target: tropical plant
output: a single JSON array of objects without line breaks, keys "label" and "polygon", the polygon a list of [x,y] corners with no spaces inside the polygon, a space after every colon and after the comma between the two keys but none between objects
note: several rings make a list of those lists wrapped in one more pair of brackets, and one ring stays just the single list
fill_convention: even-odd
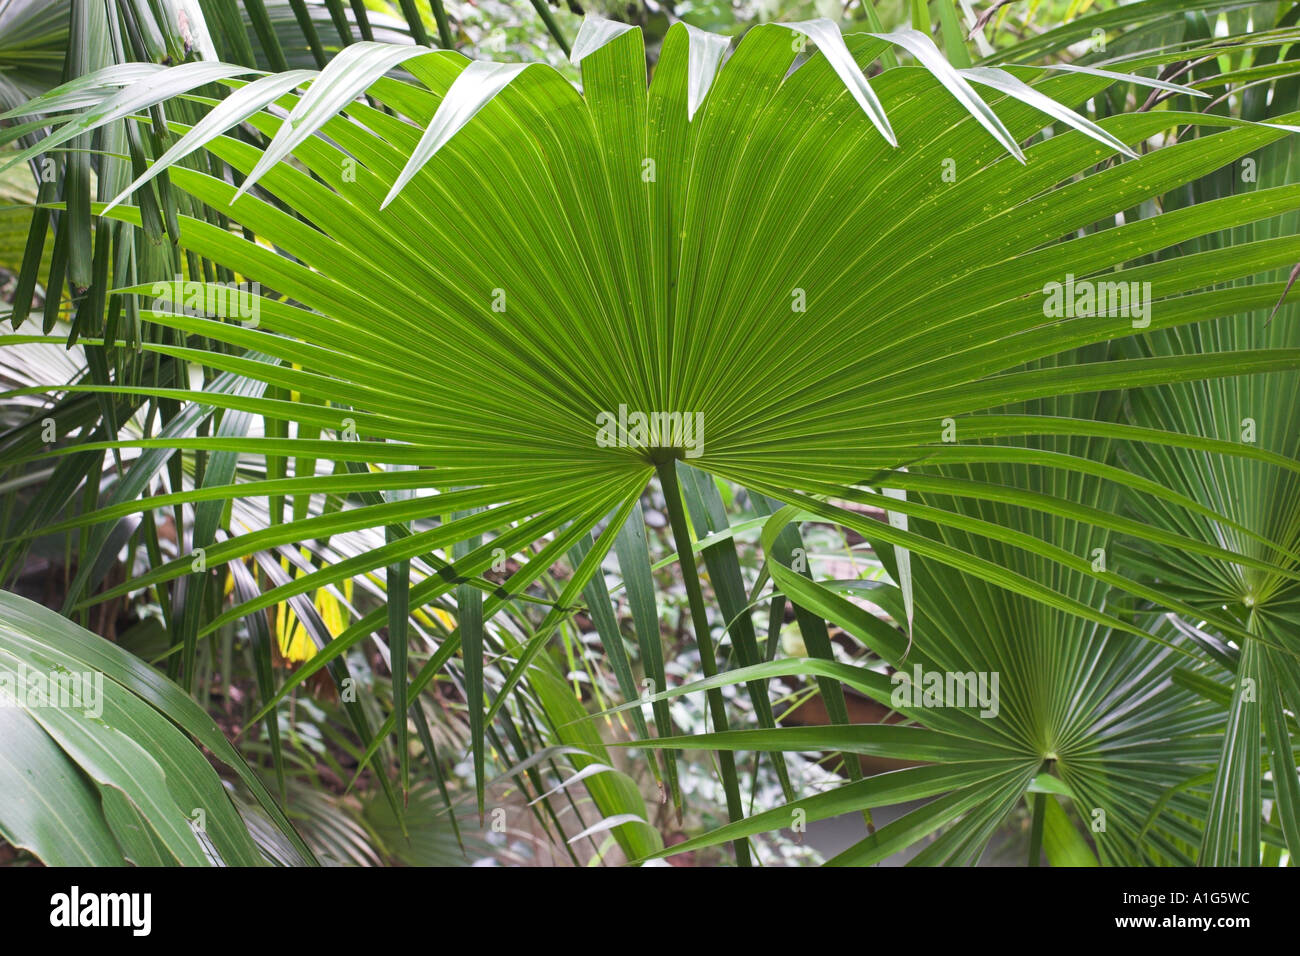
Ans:
[{"label": "tropical plant", "polygon": [[[832,865],[869,865],[914,846],[913,865],[976,863],[1021,801],[1031,804],[1035,824],[1027,850],[1031,866],[1044,850],[1052,865],[1191,864],[1225,721],[1223,711],[1174,678],[1179,665],[1203,682],[1223,680],[1223,668],[1203,663],[1173,640],[1178,631],[1160,616],[1131,614],[1110,584],[1061,567],[1042,554],[973,531],[981,521],[1024,536],[1040,547],[1084,554],[1113,549],[1113,534],[1087,523],[1088,511],[1118,512],[1122,492],[1116,483],[1024,461],[930,467],[910,471],[908,484],[925,506],[968,518],[969,528],[921,524],[916,531],[1031,580],[1052,582],[1060,593],[1131,624],[1149,620],[1150,633],[1142,637],[1061,611],[930,560],[917,561],[912,582],[920,599],[912,638],[871,610],[882,609],[896,621],[905,620],[903,595],[889,582],[808,579],[781,562],[768,563],[778,584],[794,601],[844,628],[870,652],[858,665],[816,663],[811,672],[842,681],[898,713],[901,721],[834,728],[796,727],[744,730],[654,741],[650,746],[772,751],[837,750],[916,763],[769,810],[671,848],[680,852],[803,820],[935,798],[893,820],[828,862]],[[1034,453],[1101,461],[1111,458],[1108,439],[1076,436],[1018,440],[1002,445]],[[1038,401],[1018,410],[1027,414],[1106,420],[1115,418],[1113,394]],[[805,672],[806,661],[779,660],[724,675],[713,683]],[[1040,513],[1043,496],[1071,502],[1081,520]],[[770,541],[796,512],[789,507],[770,518],[762,536]],[[942,703],[955,685],[963,703],[951,711]],[[1080,818],[1097,855],[1072,823],[1067,809]],[[707,682],[669,691],[674,695],[709,686]]]},{"label": "tropical plant", "polygon": [[[5,592],[0,596],[0,683],[6,698],[0,712],[5,742],[0,829],[11,843],[28,848],[51,865],[149,865],[167,861],[203,866],[214,859],[227,865],[256,865],[262,857],[213,768],[189,736],[203,744],[239,775],[281,833],[294,863],[314,859],[259,778],[254,775],[208,715],[184,692],[134,656],[47,609]],[[35,676],[52,673],[67,680],[40,681]]]},{"label": "tropical plant", "polygon": [[[10,575],[39,537],[74,534],[79,558],[65,613],[151,593],[166,624],[168,675],[195,691],[208,639],[245,627],[253,638],[266,739],[285,791],[277,706],[326,669],[383,807],[400,832],[414,727],[451,821],[455,820],[425,709],[430,687],[449,680],[463,704],[478,816],[485,815],[490,751],[522,792],[550,793],[535,768],[563,757],[603,818],[571,839],[607,832],[629,860],[729,842],[746,864],[749,836],[821,816],[935,798],[835,859],[871,863],[927,839],[916,863],[975,863],[1021,800],[1031,805],[1030,861],[1134,863],[1271,862],[1300,845],[1293,728],[1300,687],[1292,636],[1300,555],[1293,392],[1300,355],[1285,297],[1295,240],[1296,15],[1261,4],[1225,38],[1180,5],[1153,0],[1084,17],[972,63],[950,5],[936,4],[946,56],[930,38],[930,23],[845,35],[828,19],[753,26],[738,43],[678,22],[666,31],[650,78],[640,29],[589,18],[571,46],[582,89],[548,64],[489,62],[409,43],[352,41],[313,71],[269,53],[271,73],[255,76],[254,60],[127,63],[120,39],[11,113],[12,164],[63,154],[61,199],[43,186],[16,291],[13,324],[25,322],[39,273],[47,276],[42,326],[5,337],[6,350],[70,341],[85,349],[86,372],[74,380],[16,376],[5,400],[34,406],[1,438],[17,489],[43,468],[32,505],[5,518]],[[714,749],[730,823],[666,851],[633,780],[621,771],[549,649],[582,615],[595,632],[637,749]],[[641,498],[653,484],[661,493],[703,680],[670,691]],[[899,703],[891,675],[922,672],[1000,674],[1003,697],[992,715]],[[867,543],[884,576],[874,581],[813,580],[797,521],[839,526]],[[783,755],[816,750],[927,764],[868,776],[849,758],[846,786],[799,798]],[[779,728],[770,681],[813,677],[834,728]],[[315,646],[277,687],[264,611],[290,607]],[[765,753],[788,804],[747,815],[736,751]],[[1079,284],[1132,288],[1134,311],[1050,310],[1046,293]],[[675,736],[669,700],[703,690],[714,733]],[[357,700],[351,654],[378,646],[392,683]],[[845,686],[898,711],[903,723],[850,725]],[[72,34],[117,36],[117,20],[98,4],[72,4]],[[771,660],[788,600],[808,658]],[[732,731],[724,688],[742,685],[758,727]],[[761,527],[762,570],[747,575],[736,540]],[[1055,58],[1099,29],[1111,41],[1065,63]],[[855,640],[854,662],[837,661],[828,622]],[[649,761],[680,808],[676,763]],[[61,217],[48,261],[40,265],[50,215]],[[320,595],[338,603],[336,627],[320,620]],[[656,693],[644,718],[637,665]],[[171,518],[175,543],[159,546],[158,520]],[[732,525],[724,493],[751,509]],[[125,580],[105,580],[127,547]],[[635,654],[619,629],[625,600]]]}]

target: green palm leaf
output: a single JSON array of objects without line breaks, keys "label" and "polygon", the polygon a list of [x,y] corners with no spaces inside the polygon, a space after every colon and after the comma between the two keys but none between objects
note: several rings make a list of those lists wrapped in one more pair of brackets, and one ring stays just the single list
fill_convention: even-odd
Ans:
[{"label": "green palm leaf", "polygon": [[[585,588],[648,480],[682,456],[703,471],[838,518],[825,496],[853,500],[869,477],[944,456],[946,423],[975,428],[995,486],[1005,486],[1027,445],[989,440],[1033,432],[1032,416],[988,417],[977,413],[1051,396],[1298,368],[1300,348],[1240,350],[1227,365],[1219,355],[1159,355],[1025,368],[1070,348],[1192,324],[1221,304],[1209,286],[1279,268],[1295,250],[1281,237],[1203,271],[1141,259],[1206,234],[1280,216],[1294,208],[1300,188],[1285,184],[1082,235],[1089,227],[1287,136],[1285,129],[1193,113],[1137,113],[1073,126],[1023,148],[1066,104],[1101,94],[1113,78],[1082,73],[1034,79],[953,71],[919,33],[842,38],[817,23],[752,29],[703,92],[712,44],[684,28],[670,30],[648,88],[639,30],[615,31],[581,43],[582,93],[552,70],[470,64],[451,53],[353,43],[297,96],[280,76],[258,80],[212,108],[222,120],[172,130],[236,171],[234,182],[176,164],[167,169],[172,185],[228,215],[258,241],[202,218],[181,218],[182,247],[264,287],[256,328],[219,308],[204,318],[145,308],[140,315],[176,338],[139,343],[142,350],[266,383],[266,395],[139,385],[52,385],[44,391],[163,397],[282,422],[275,435],[199,437],[165,443],[244,455],[418,465],[418,470],[233,484],[177,493],[172,502],[365,488],[424,492],[280,523],[216,543],[205,554],[210,566],[313,537],[454,513],[458,516],[285,583],[211,621],[199,632],[359,573],[441,552],[439,575],[411,587],[410,608],[468,587],[488,591],[487,620],[612,514],[485,714],[490,722]],[[872,527],[873,537],[912,554],[966,571],[990,601],[1025,601],[1020,617],[1048,614],[1113,630],[1084,644],[1099,666],[1121,645],[1127,662],[1107,688],[1122,687],[1169,652],[1092,600],[1110,573],[1089,571],[1082,551],[1006,529],[996,492],[961,486],[995,518],[958,500],[887,499],[910,523]],[[1125,317],[1054,319],[1044,315],[1043,287],[1068,273],[1105,278],[1120,266],[1122,279],[1152,283],[1151,326],[1140,331]],[[967,817],[967,796],[925,812],[927,821],[967,820],[944,845],[948,860],[974,859],[998,813],[1015,803],[1044,758],[1041,740],[1020,739],[1021,753],[986,781],[989,810]],[[702,431],[601,439],[600,421],[623,410],[691,416]],[[1096,172],[1120,145],[1135,146],[1178,122],[1217,131]],[[546,542],[503,586],[482,582],[497,547],[509,552]],[[335,658],[387,618],[382,609],[340,634],[298,679]],[[866,80],[861,68],[893,42],[925,63]],[[185,554],[94,599],[190,574]],[[1060,454],[1057,481],[1082,480],[1086,455]],[[217,133],[241,119],[271,141],[267,147]],[[814,37],[821,51],[790,73],[798,54],[790,29]],[[479,642],[473,631],[443,643],[438,663]],[[944,613],[917,579],[917,620]],[[97,206],[114,221],[142,225],[138,208]],[[88,89],[54,91],[39,107],[57,111]],[[1007,94],[987,103],[967,82],[984,80]],[[1024,575],[1004,553],[1026,553],[1043,564]],[[222,351],[178,345],[188,335],[226,344]],[[55,136],[84,135],[93,119],[73,119]],[[160,97],[190,88],[166,70]],[[94,512],[63,527],[102,522],[121,512]],[[383,75],[401,63],[422,86]],[[860,860],[886,851],[894,837],[881,835]],[[336,441],[353,424],[361,442]],[[1279,282],[1254,291],[1280,296]]]},{"label": "green palm leaf", "polygon": [[[903,724],[755,730],[652,741],[651,747],[803,751],[833,749],[913,761],[926,766],[884,773],[760,814],[671,848],[672,853],[792,824],[800,810],[808,820],[933,797],[830,862],[866,866],[927,839],[913,864],[973,864],[982,857],[992,836],[1019,801],[1046,790],[1069,796],[1087,829],[1086,840],[1053,799],[1032,801],[1043,821],[1049,861],[1074,866],[1093,852],[1106,865],[1130,865],[1155,859],[1186,863],[1200,837],[1195,827],[1171,811],[1166,795],[1199,779],[1215,761],[1224,710],[1173,680],[1174,667],[1191,653],[1175,653],[1173,629],[1150,617],[1153,641],[1047,606],[926,558],[913,563],[917,601],[914,642],[885,618],[904,620],[902,596],[895,588],[857,589],[852,582],[814,582],[769,559],[775,583],[797,601],[845,629],[874,654],[862,667],[790,659],[722,675],[723,682],[784,674],[828,674],[897,711]],[[917,523],[936,538],[1035,580],[1051,580],[1059,592],[1090,607],[1109,609],[1114,591],[1086,574],[1061,571],[1040,555],[958,530]],[[1110,536],[1080,521],[1036,515],[1025,502],[972,501],[922,491],[920,501],[958,513],[984,517],[1079,554],[1110,548]],[[925,473],[992,481],[1000,487],[1039,491],[1113,511],[1121,491],[1113,482],[1007,463],[925,469]],[[1029,407],[1032,412],[1108,417],[1099,401],[1075,398]],[[1031,439],[1030,443],[1105,459],[1104,439]],[[763,536],[766,544],[792,516],[790,509],[773,517]],[[929,696],[931,674],[949,691]],[[969,674],[959,699],[944,696]],[[703,688],[703,683],[671,691],[673,695]]]}]

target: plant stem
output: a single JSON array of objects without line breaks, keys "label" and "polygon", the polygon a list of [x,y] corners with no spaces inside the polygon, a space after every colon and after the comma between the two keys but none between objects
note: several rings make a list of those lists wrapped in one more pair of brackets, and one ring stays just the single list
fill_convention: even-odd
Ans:
[{"label": "plant stem", "polygon": [[[687,519],[676,471],[676,458],[668,458],[655,462],[667,508],[670,525],[688,598],[689,607],[702,666],[706,679],[718,674],[715,649],[710,635],[707,614],[694,557]],[[733,822],[744,818],[733,751],[719,751],[717,755],[721,768],[729,817]],[[724,732],[728,729],[724,699],[720,689],[714,688],[706,692],[712,719],[717,731]],[[748,841],[741,839],[733,842],[739,866],[750,866]]]},{"label": "plant stem", "polygon": [[1040,863],[1045,812],[1045,803],[1047,795],[1043,793],[1037,793],[1033,795],[1032,810],[1032,822],[1029,851],[1028,866],[1033,867],[1038,867]]},{"label": "plant stem", "polygon": [[440,44],[444,49],[455,50],[455,44],[447,14],[442,0],[431,0],[431,4],[438,30]]}]

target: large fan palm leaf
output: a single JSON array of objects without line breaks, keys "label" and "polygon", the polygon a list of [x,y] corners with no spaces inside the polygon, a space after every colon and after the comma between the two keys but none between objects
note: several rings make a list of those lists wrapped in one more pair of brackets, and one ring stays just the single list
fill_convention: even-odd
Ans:
[{"label": "large fan palm leaf", "polygon": [[[985,104],[963,75],[933,60],[918,34],[891,35],[930,67],[890,70],[867,84],[853,61],[877,57],[888,41],[867,36],[842,41],[816,25],[754,28],[719,70],[718,47],[683,28],[671,30],[648,88],[640,32],[594,29],[582,49],[582,93],[547,68],[468,64],[457,55],[365,44],[350,46],[298,97],[276,76],[240,90],[240,106],[202,135],[206,149],[236,172],[234,182],[172,165],[172,185],[229,214],[256,242],[209,221],[182,219],[182,245],[264,287],[258,326],[149,309],[151,322],[229,345],[228,352],[145,342],[140,347],[265,382],[266,395],[116,385],[88,390],[159,395],[297,424],[285,437],[157,439],[165,447],[425,466],[421,469],[210,487],[171,499],[408,488],[439,491],[288,522],[216,543],[205,553],[210,564],[335,531],[442,516],[440,524],[393,538],[384,547],[285,583],[208,624],[204,629],[342,578],[496,534],[459,552],[452,568],[412,589],[413,607],[468,581],[489,591],[489,615],[615,513],[517,664],[507,690],[581,594],[647,480],[674,457],[789,501],[835,493],[901,466],[954,453],[1014,461],[1025,449],[991,443],[968,449],[942,441],[951,421],[958,441],[1061,430],[1104,432],[1108,426],[1053,416],[978,416],[978,412],[1044,396],[1296,368],[1300,350],[1239,350],[1228,367],[1216,354],[1141,358],[1027,369],[1024,364],[1078,346],[1211,318],[1226,306],[1212,285],[1277,267],[1296,252],[1293,238],[1269,239],[1216,262],[1165,261],[1123,269],[1120,279],[1152,283],[1150,329],[1136,329],[1129,317],[1047,318],[1042,288],[1070,273],[1095,276],[1212,231],[1280,215],[1295,206],[1300,187],[1284,185],[1082,235],[1090,226],[1287,135],[1286,130],[1198,114],[1140,113],[1034,140],[1045,122],[1035,95],[1079,103],[1112,81],[1084,73],[1036,80],[1031,96],[1008,72],[982,78],[1014,93]],[[874,527],[879,542],[923,555],[1104,626],[1136,630],[1075,596],[899,524]],[[699,416],[694,442],[657,434],[605,447],[599,421],[622,410]],[[1096,172],[1097,163],[1180,122],[1205,124],[1214,134]],[[481,578],[497,556],[555,536],[503,586]],[[383,622],[383,609],[358,621],[300,674],[311,673]],[[951,508],[899,501],[890,509],[945,526],[975,527]],[[188,554],[98,598],[191,574]],[[216,133],[243,118],[271,140],[266,150]],[[150,80],[154,100],[197,84],[168,70]],[[1044,556],[1048,549],[984,521],[977,532]],[[149,101],[101,91],[104,115],[133,113]],[[1257,307],[1278,299],[1281,282],[1239,292]],[[791,73],[805,32],[823,48]],[[424,87],[380,77],[401,62]],[[118,205],[108,215],[138,225],[138,210]],[[1088,471],[1085,459],[1060,455],[1053,464]],[[272,83],[276,106],[247,92]],[[54,136],[53,144],[90,125],[83,118]]]}]

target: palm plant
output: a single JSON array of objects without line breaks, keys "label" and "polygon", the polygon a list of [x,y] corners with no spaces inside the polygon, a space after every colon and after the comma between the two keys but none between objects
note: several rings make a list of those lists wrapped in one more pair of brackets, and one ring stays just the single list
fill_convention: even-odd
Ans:
[{"label": "palm plant", "polygon": [[[1130,416],[1137,425],[1211,434],[1257,447],[1273,456],[1271,461],[1224,461],[1179,449],[1133,444],[1126,456],[1132,470],[1164,484],[1233,519],[1231,527],[1208,517],[1173,514],[1151,499],[1136,497],[1131,508],[1155,525],[1228,546],[1261,562],[1256,568],[1206,557],[1175,564],[1143,542],[1133,542],[1122,560],[1199,611],[1182,619],[1180,625],[1208,656],[1232,673],[1211,696],[1230,703],[1230,720],[1215,781],[1213,807],[1202,849],[1204,860],[1224,866],[1258,863],[1268,781],[1276,788],[1274,822],[1286,829],[1293,856],[1300,837],[1292,811],[1298,800],[1292,730],[1300,686],[1294,629],[1297,618],[1296,551],[1300,545],[1297,477],[1290,465],[1298,458],[1294,375],[1248,377],[1229,383],[1202,382],[1133,392]],[[1169,330],[1133,346],[1143,355],[1176,355],[1208,349],[1224,352],[1296,342],[1294,305],[1233,314],[1191,329]],[[1196,243],[1205,253],[1275,239],[1294,240],[1298,220],[1294,213],[1275,223],[1257,224]],[[1265,149],[1244,168],[1260,164],[1262,184],[1281,182],[1295,174],[1295,161],[1288,149]],[[1254,189],[1256,178],[1238,168],[1201,186],[1198,198]],[[1204,617],[1223,615],[1252,638],[1239,642]],[[1291,81],[1276,88],[1276,102],[1297,105],[1298,86]],[[1260,789],[1261,737],[1271,774]],[[1285,268],[1270,277],[1289,285],[1295,272]],[[1238,528],[1265,534],[1276,546],[1266,545]],[[1264,106],[1257,98],[1245,107],[1258,112]]]},{"label": "palm plant", "polygon": [[[547,669],[546,645],[580,608],[592,613],[624,698],[636,696],[635,676],[603,611],[602,562],[616,551],[648,678],[666,686],[638,500],[657,479],[680,561],[731,822],[705,841],[738,841],[801,808],[825,814],[944,794],[848,853],[842,862],[870,862],[952,824],[918,859],[969,863],[1026,794],[1056,858],[1078,859],[1081,843],[1049,793],[1112,821],[1093,841],[1103,862],[1192,861],[1199,834],[1183,817],[1214,762],[1223,715],[1210,688],[1247,665],[1272,703],[1261,724],[1236,705],[1205,831],[1205,859],[1226,859],[1223,819],[1241,817],[1241,856],[1260,843],[1259,805],[1226,794],[1275,790],[1290,852],[1299,816],[1286,706],[1294,650],[1260,614],[1224,608],[1212,589],[1172,585],[1188,567],[1231,569],[1268,588],[1284,621],[1297,573],[1295,527],[1239,511],[1224,483],[1162,484],[1181,456],[1258,487],[1287,496],[1296,470],[1285,413],[1269,417],[1272,439],[1253,445],[1202,427],[1197,404],[1230,375],[1243,396],[1281,396],[1300,359],[1283,318],[1265,335],[1200,332],[1230,310],[1248,330],[1285,295],[1297,191],[1284,162],[1247,194],[1215,193],[1150,216],[1151,205],[1248,156],[1288,154],[1294,95],[1243,117],[1192,109],[1196,88],[1128,72],[1232,50],[1208,34],[1115,63],[1037,69],[953,64],[920,29],[842,36],[830,21],[754,27],[728,57],[728,40],[677,24],[667,32],[649,84],[640,30],[589,19],[572,45],[582,92],[550,66],[480,62],[414,45],[353,42],[317,71],[276,72],[244,83],[250,64],[117,65],[76,79],[21,107],[24,162],[100,135],[99,200],[68,190],[45,287],[84,286],[70,329],[91,357],[85,379],[17,388],[7,398],[58,394],[61,447],[46,453],[35,416],[5,437],[11,463],[58,462],[38,508],[8,527],[15,548],[41,534],[79,532],[82,563],[66,611],[169,585],[170,675],[193,688],[201,641],[287,601],[308,618],[304,597],[366,575],[382,581],[384,602],[335,633],[317,629],[318,651],[277,690],[267,683],[261,717],[322,668],[344,687],[348,652],[386,628],[393,683],[387,714],[356,701],[345,709],[384,788],[390,736],[406,779],[408,716],[435,677],[453,666],[465,696],[479,812],[484,813],[488,740],[524,694],[538,698],[579,773],[603,744]],[[1009,700],[995,722],[897,708],[920,726],[777,730],[765,682],[779,673],[815,675],[833,720],[847,724],[841,682],[888,700],[886,673],[834,663],[824,620],[846,628],[887,665],[1006,674]],[[744,820],[734,752],[828,749],[940,763],[875,778]],[[797,605],[810,661],[764,663],[713,479],[741,486],[770,513],[762,541],[776,596]],[[895,585],[870,589],[895,628],[795,569],[790,521],[800,513],[854,530],[870,543]],[[1068,276],[1146,287],[1148,315],[1049,316],[1043,291]],[[174,556],[117,585],[100,587],[112,555],[157,511],[195,515]],[[639,860],[661,849],[625,779],[596,771],[587,784],[626,856]],[[455,611],[455,624],[411,677],[411,616],[436,602]],[[1288,77],[1292,23],[1241,44],[1276,61],[1242,68],[1242,79]],[[99,480],[86,484],[82,513],[62,516],[88,466],[108,454],[131,462],[101,502]],[[731,733],[721,686],[743,681],[762,727]],[[251,558],[263,572],[211,615],[204,596]],[[1072,43],[1087,20],[1003,54],[1013,63]],[[260,284],[252,316],[208,291],[231,279]],[[1179,397],[1131,409],[1089,397],[1123,388]],[[296,577],[263,556],[307,542],[317,548]],[[698,550],[717,598],[724,633],[715,635],[695,564]],[[492,624],[524,602],[543,611],[515,635]],[[629,415],[677,415],[677,434],[626,426]],[[365,549],[324,555],[323,544],[350,533],[375,536]],[[715,639],[726,636],[743,668],[717,676]],[[1137,543],[1117,553],[1158,557],[1097,564],[1112,535]],[[26,261],[14,318],[23,320],[40,256]],[[535,588],[566,557],[573,573],[540,599]],[[1260,783],[1259,728],[1270,733],[1274,772]],[[1148,27],[1170,13],[1153,3],[1121,22]],[[163,307],[197,292],[210,303],[198,315]],[[241,527],[224,514],[231,501],[259,512]],[[1134,112],[1110,109],[1136,90],[1149,101]],[[660,694],[653,715],[658,736],[672,734]],[[94,253],[75,244],[95,212]],[[1212,238],[1251,232],[1225,256]],[[141,497],[165,468],[173,490]],[[865,66],[912,59],[867,81]],[[1188,656],[1224,642],[1249,652]],[[145,409],[144,438],[122,432]],[[1152,711],[1130,721],[1134,695]],[[145,242],[166,233],[179,252]],[[56,340],[22,333],[12,346]]]},{"label": "palm plant", "polygon": [[[876,775],[774,808],[668,849],[675,854],[777,827],[789,827],[844,813],[928,800],[829,860],[831,865],[870,865],[912,847],[914,865],[975,863],[1021,801],[1029,804],[1034,822],[1027,861],[1036,866],[1042,852],[1053,865],[1187,865],[1192,860],[1225,721],[1224,711],[1174,677],[1179,667],[1204,683],[1222,679],[1223,668],[1199,661],[1161,614],[1125,608],[1121,595],[1108,583],[1058,566],[1044,555],[966,529],[925,524],[916,527],[955,548],[1055,588],[1088,606],[1150,629],[1144,638],[1066,613],[931,560],[917,561],[912,576],[919,600],[912,638],[893,622],[906,621],[902,592],[889,582],[808,579],[783,562],[768,562],[776,582],[790,598],[843,628],[868,652],[857,665],[780,659],[668,692],[671,697],[731,681],[809,672],[843,681],[898,713],[898,722],[823,728],[752,729],[652,741],[649,747],[773,751],[833,750],[913,762],[916,766]],[[1037,544],[1076,553],[1112,552],[1115,536],[1084,521],[1040,513],[1040,496],[1070,501],[1082,519],[1092,508],[1116,513],[1122,491],[1114,482],[1031,464],[1027,461],[925,467],[909,473],[909,486],[925,506],[1021,534]],[[1012,440],[1001,447],[1101,461],[1112,458],[1109,439],[1073,436]],[[1037,400],[1018,410],[1027,414],[1112,420],[1116,396]],[[953,709],[929,695],[932,675],[963,680],[963,703]],[[798,512],[791,506],[769,518],[762,537],[769,542]],[[1270,829],[1266,838],[1281,845],[1281,835]]]}]

